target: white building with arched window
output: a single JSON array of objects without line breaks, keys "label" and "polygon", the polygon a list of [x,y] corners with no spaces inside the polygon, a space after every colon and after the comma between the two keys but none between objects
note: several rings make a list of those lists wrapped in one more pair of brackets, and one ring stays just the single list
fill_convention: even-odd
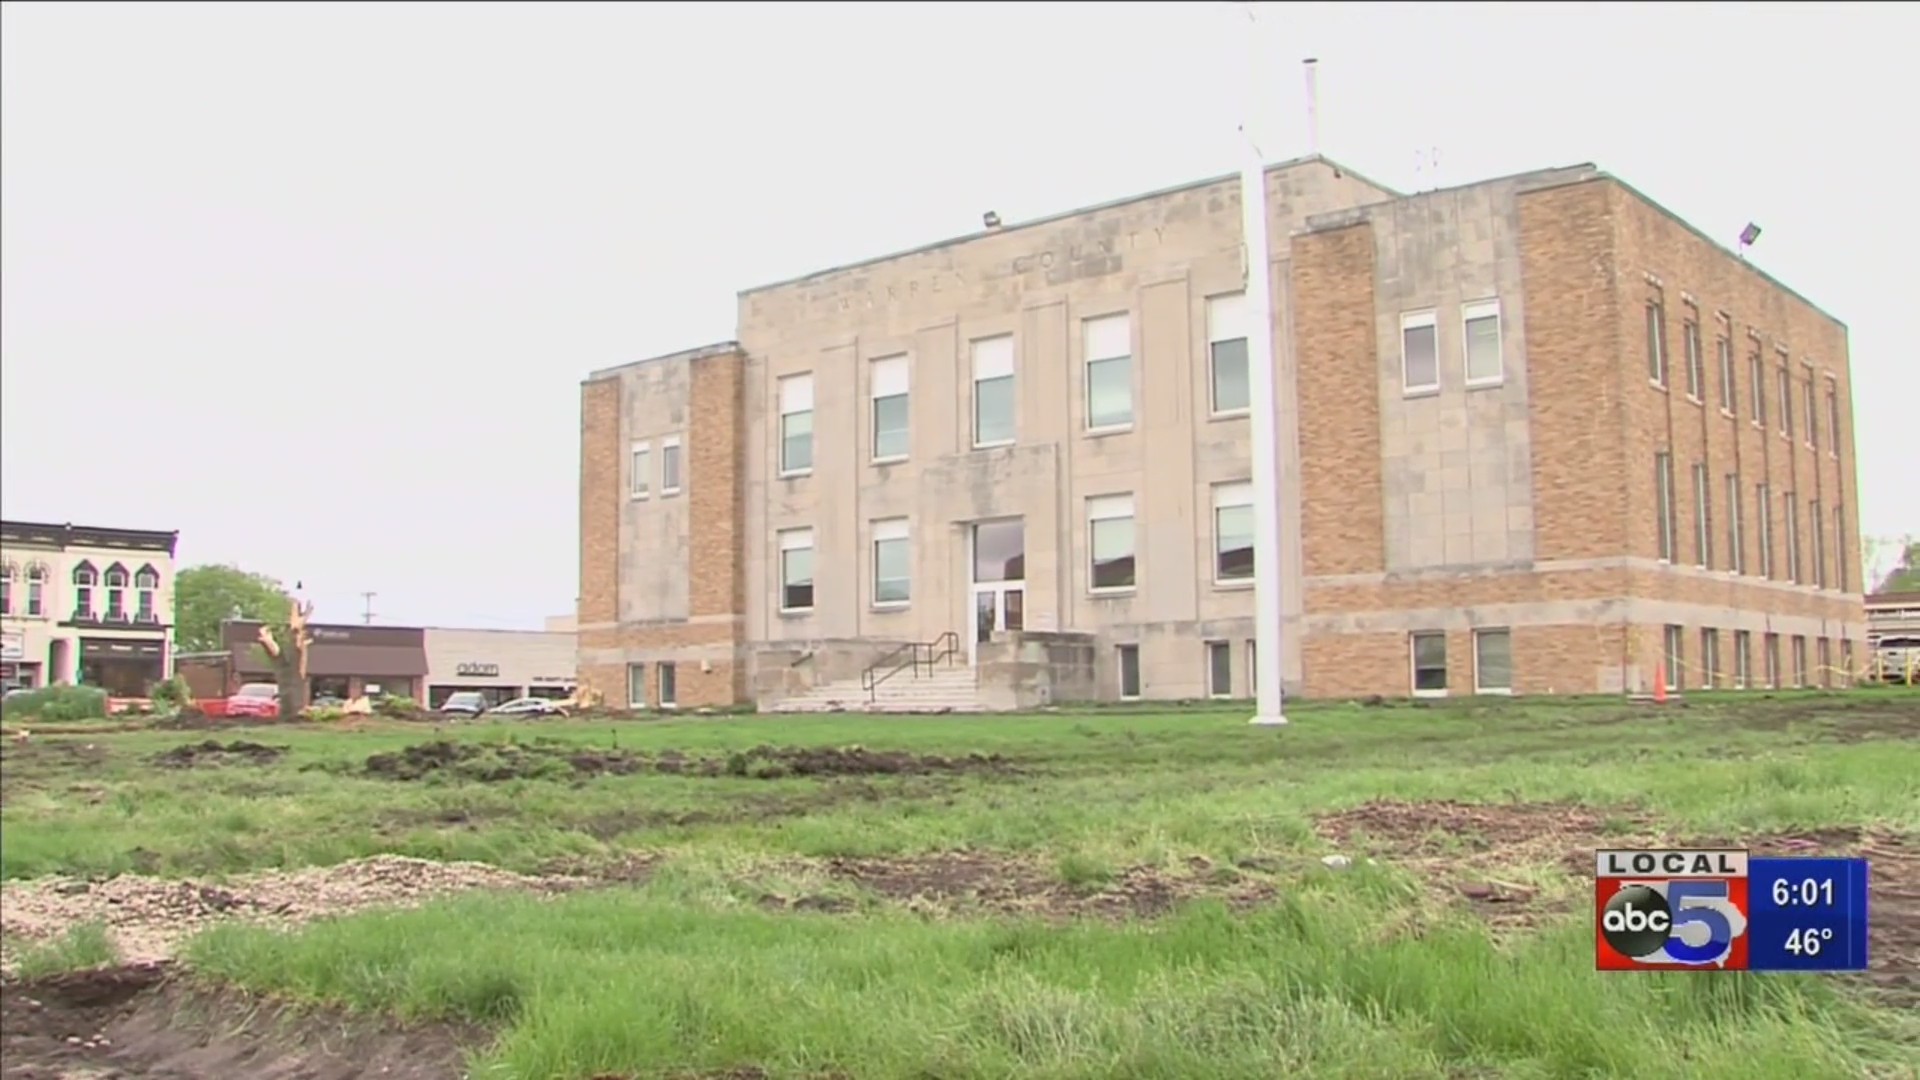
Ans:
[{"label": "white building with arched window", "polygon": [[10,687],[78,682],[103,688],[116,697],[140,697],[167,674],[173,616],[174,555],[178,533],[8,521],[0,523],[0,682]]}]

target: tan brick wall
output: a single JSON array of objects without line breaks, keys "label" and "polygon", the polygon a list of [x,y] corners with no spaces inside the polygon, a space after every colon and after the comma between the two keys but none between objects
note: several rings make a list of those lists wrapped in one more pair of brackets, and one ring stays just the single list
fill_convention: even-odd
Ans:
[{"label": "tan brick wall", "polygon": [[1407,674],[1402,674],[1396,682],[1382,673],[1410,671],[1408,636],[1401,633],[1372,633],[1367,634],[1309,635],[1303,645],[1304,686],[1306,695],[1315,698],[1361,697],[1370,695],[1403,696],[1409,693]]},{"label": "tan brick wall", "polygon": [[742,500],[744,473],[744,360],[737,353],[699,358],[692,363],[688,439],[688,459],[690,492],[689,611],[692,617],[745,614],[744,562],[746,549]]},{"label": "tan brick wall", "polygon": [[1385,565],[1379,374],[1374,296],[1374,243],[1371,223],[1295,236],[1292,246],[1292,279],[1302,475],[1302,544],[1307,576],[1382,571]]},{"label": "tan brick wall", "polygon": [[609,624],[617,619],[619,556],[619,515],[622,504],[622,386],[616,377],[591,380],[582,385],[580,492],[580,563],[578,625]]}]

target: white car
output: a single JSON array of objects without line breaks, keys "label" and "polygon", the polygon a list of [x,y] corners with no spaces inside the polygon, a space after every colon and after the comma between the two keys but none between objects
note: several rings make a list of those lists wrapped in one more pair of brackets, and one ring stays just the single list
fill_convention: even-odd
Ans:
[{"label": "white car", "polygon": [[558,701],[537,697],[524,697],[505,702],[488,710],[485,715],[490,716],[567,716],[567,711]]}]

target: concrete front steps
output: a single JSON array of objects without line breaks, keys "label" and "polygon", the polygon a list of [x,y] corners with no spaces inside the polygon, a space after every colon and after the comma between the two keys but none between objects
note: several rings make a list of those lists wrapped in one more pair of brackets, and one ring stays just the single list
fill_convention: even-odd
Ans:
[{"label": "concrete front steps", "polygon": [[863,712],[896,713],[976,713],[985,711],[974,670],[964,665],[947,666],[943,664],[931,672],[902,670],[883,681],[871,697],[858,678],[823,684],[774,704],[768,711],[778,713]]}]

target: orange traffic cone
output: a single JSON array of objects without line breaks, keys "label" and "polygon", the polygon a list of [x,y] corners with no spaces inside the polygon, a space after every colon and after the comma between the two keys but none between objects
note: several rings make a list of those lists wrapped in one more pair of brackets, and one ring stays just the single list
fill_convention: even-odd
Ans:
[{"label": "orange traffic cone", "polygon": [[1654,673],[1653,700],[1656,704],[1664,704],[1668,700],[1667,695],[1666,677],[1664,662],[1657,662]]}]

